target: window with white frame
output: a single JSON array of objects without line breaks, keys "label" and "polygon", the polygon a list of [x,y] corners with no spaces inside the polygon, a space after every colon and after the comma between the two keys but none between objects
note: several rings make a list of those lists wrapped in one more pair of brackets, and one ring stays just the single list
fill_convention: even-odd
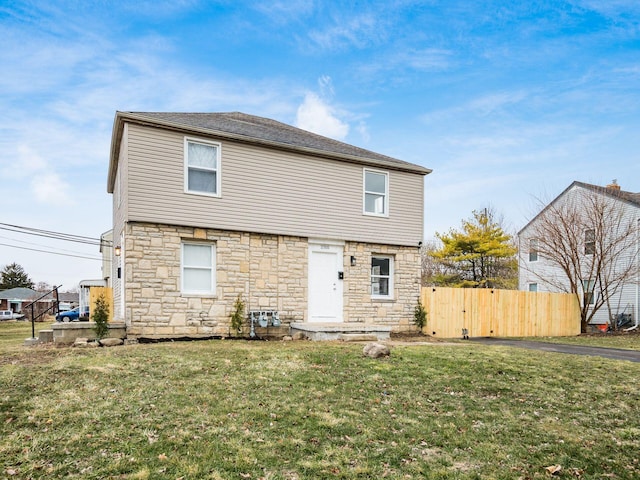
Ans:
[{"label": "window with white frame", "polygon": [[201,140],[196,140],[185,137],[185,192],[214,196],[220,196],[220,144]]},{"label": "window with white frame", "polygon": [[393,298],[393,284],[394,260],[392,256],[373,255],[371,261],[371,295],[375,298]]},{"label": "window with white frame", "polygon": [[536,283],[529,283],[528,286],[528,290],[531,292],[537,292],[538,290],[538,284]]},{"label": "window with white frame", "polygon": [[182,284],[182,293],[191,294],[211,295],[215,294],[216,283],[215,268],[215,245],[210,243],[196,243],[187,242],[182,243],[181,262]]},{"label": "window with white frame", "polygon": [[534,262],[538,260],[538,239],[531,239],[529,242],[529,262]]},{"label": "window with white frame", "polygon": [[584,233],[584,237],[585,241],[584,250],[585,255],[595,255],[595,229],[587,229]]},{"label": "window with white frame", "polygon": [[377,171],[364,169],[364,213],[371,215],[388,216],[388,173]]},{"label": "window with white frame", "polygon": [[595,280],[583,280],[583,299],[584,305],[595,305],[595,297],[594,293],[595,285]]}]

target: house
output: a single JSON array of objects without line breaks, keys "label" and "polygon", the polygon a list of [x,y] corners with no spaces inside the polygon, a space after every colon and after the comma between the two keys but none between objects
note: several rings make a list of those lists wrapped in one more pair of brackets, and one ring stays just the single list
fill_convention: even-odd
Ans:
[{"label": "house", "polygon": [[30,288],[19,287],[0,291],[0,310],[10,310],[16,313],[22,313],[23,306],[27,305],[41,295],[36,291]]},{"label": "house", "polygon": [[156,338],[230,336],[230,315],[238,298],[246,304],[246,315],[267,329],[291,324],[382,325],[396,331],[412,329],[413,310],[420,294],[420,267],[419,248],[423,238],[423,201],[424,177],[430,169],[336,141],[266,118],[239,113],[164,113],[116,112],[113,128],[107,191],[113,194],[113,286],[115,319],[126,322],[128,336]]},{"label": "house", "polygon": [[[578,293],[581,303],[583,324],[604,325],[615,319],[624,319],[628,325],[637,325],[638,314],[640,261],[639,253],[640,239],[640,194],[622,190],[615,180],[606,187],[575,181],[536,215],[518,234],[520,248],[519,261],[519,290],[556,292],[561,291]],[[555,232],[548,228],[549,222],[553,223]],[[565,263],[565,268],[559,267],[559,261]]]},{"label": "house", "polygon": [[111,287],[112,266],[113,248],[113,234],[112,230],[103,233],[100,238],[100,251],[102,258],[102,264],[101,269],[102,275],[107,287]]},{"label": "house", "polygon": [[55,314],[56,299],[52,292],[47,292],[37,291],[30,288],[20,287],[0,291],[0,310],[10,310],[16,313],[26,314],[30,319],[31,313],[30,305],[33,303],[34,308],[33,313],[37,316],[47,312]]}]

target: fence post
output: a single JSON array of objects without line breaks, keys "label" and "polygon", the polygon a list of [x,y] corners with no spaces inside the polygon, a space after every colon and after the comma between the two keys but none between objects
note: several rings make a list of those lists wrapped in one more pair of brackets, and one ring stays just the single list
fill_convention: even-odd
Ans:
[{"label": "fence post", "polygon": [[32,303],[31,306],[31,313],[32,333],[32,337],[30,338],[35,338],[35,320],[34,307],[34,303]]}]

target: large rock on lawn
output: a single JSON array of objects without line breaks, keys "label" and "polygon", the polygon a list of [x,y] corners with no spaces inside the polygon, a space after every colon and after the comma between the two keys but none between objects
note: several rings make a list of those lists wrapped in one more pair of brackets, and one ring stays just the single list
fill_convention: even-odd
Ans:
[{"label": "large rock on lawn", "polygon": [[366,345],[363,349],[363,355],[372,358],[377,358],[386,357],[390,355],[390,351],[389,347],[383,344],[375,342],[377,343],[370,343]]}]

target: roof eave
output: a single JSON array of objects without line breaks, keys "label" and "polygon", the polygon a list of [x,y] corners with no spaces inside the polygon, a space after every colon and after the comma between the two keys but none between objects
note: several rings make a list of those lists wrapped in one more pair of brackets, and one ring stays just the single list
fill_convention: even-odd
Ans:
[{"label": "roof eave", "polygon": [[412,164],[400,165],[393,162],[380,159],[373,159],[345,154],[340,154],[323,150],[261,139],[254,137],[205,128],[189,126],[179,123],[147,117],[147,116],[129,112],[116,112],[116,117],[114,121],[114,133],[112,137],[108,184],[108,192],[113,193],[116,169],[124,123],[129,121],[144,125],[162,127],[176,131],[216,136],[222,138],[248,144],[259,145],[282,150],[301,153],[314,156],[352,162],[353,163],[383,167],[391,169],[424,175],[430,174],[432,170],[428,168]]}]

